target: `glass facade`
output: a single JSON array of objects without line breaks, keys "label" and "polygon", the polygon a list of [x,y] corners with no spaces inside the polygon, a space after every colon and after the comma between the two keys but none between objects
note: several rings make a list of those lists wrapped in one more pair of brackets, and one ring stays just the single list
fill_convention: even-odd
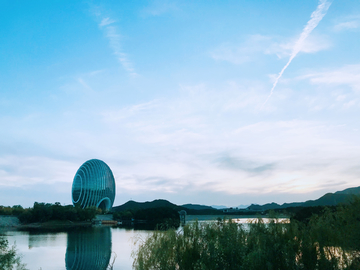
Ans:
[{"label": "glass facade", "polygon": [[92,159],[85,162],[77,171],[73,181],[72,190],[72,200],[74,205],[79,204],[83,208],[93,206],[95,206],[104,210],[108,210],[112,207],[115,197],[115,182],[114,177],[111,170],[108,165],[104,162],[100,160],[96,159]]},{"label": "glass facade", "polygon": [[111,256],[112,249],[111,238],[111,231],[109,227],[98,227],[84,230],[68,231],[67,244],[65,259],[66,269],[69,270],[104,270],[109,269],[108,267]]}]

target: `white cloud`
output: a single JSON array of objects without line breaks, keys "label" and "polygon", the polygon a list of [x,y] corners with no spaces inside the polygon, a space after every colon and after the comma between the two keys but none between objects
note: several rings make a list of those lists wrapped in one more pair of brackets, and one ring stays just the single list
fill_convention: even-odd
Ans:
[{"label": "white cloud", "polygon": [[335,25],[334,28],[335,31],[342,31],[351,29],[355,29],[359,28],[360,24],[359,21],[357,21],[353,20],[353,21],[342,22]]},{"label": "white cloud", "polygon": [[86,90],[87,91],[91,93],[95,92],[94,91],[84,80],[83,78],[79,77],[77,80]]},{"label": "white cloud", "polygon": [[149,5],[142,10],[141,13],[142,15],[149,16],[159,16],[163,14],[168,12],[180,10],[177,4],[173,1],[161,0],[155,0],[153,1],[149,1]]},{"label": "white cloud", "polygon": [[[360,147],[357,136],[351,136],[350,127],[333,126],[328,123],[301,120],[283,121],[271,120],[267,122],[259,120],[263,117],[254,109],[264,97],[264,86],[230,82],[214,89],[205,84],[193,85],[182,85],[176,97],[159,99],[112,110],[90,106],[89,110],[93,113],[88,121],[78,116],[63,119],[68,125],[57,128],[53,126],[31,129],[32,122],[27,125],[19,125],[25,134],[20,140],[36,138],[41,133],[47,140],[36,140],[37,148],[46,148],[50,157],[53,153],[74,161],[64,164],[61,158],[26,157],[27,153],[20,153],[25,156],[22,160],[4,155],[0,157],[1,175],[6,183],[13,185],[28,183],[29,186],[46,182],[63,183],[70,187],[75,172],[82,163],[91,158],[103,159],[111,168],[117,180],[118,193],[125,194],[127,200],[134,197],[154,199],[160,196],[171,199],[189,191],[198,194],[216,194],[225,201],[229,195],[238,204],[240,194],[256,194],[251,196],[286,193],[303,194],[322,189],[325,182],[345,179],[344,188],[355,185],[359,179],[357,175],[343,176],[348,167],[356,167],[360,159]],[[6,167],[14,164],[22,170],[11,171]],[[123,201],[123,197],[119,196],[117,204]],[[57,124],[60,119],[53,119]],[[48,169],[43,172],[44,165]],[[203,203],[208,203],[205,197]]]},{"label": "white cloud", "polygon": [[213,59],[221,61],[226,61],[235,64],[241,64],[247,62],[252,61],[254,57],[257,53],[265,51],[265,50],[272,38],[267,36],[259,35],[251,35],[242,45],[237,45],[229,43],[223,43],[218,47],[209,52],[210,55]]},{"label": "white cloud", "polygon": [[92,13],[98,18],[96,19],[101,21],[98,24],[99,28],[103,30],[107,39],[109,40],[110,46],[116,58],[122,66],[129,74],[132,77],[137,77],[138,75],[136,72],[132,62],[129,60],[129,56],[124,51],[122,47],[122,37],[117,28],[115,24],[117,21],[109,17],[104,17],[99,7],[93,7]]},{"label": "white cloud", "polygon": [[[302,90],[301,94],[295,90],[294,94],[297,95],[304,102],[302,106],[307,106],[310,112],[314,112],[327,110],[327,114],[331,112],[344,113],[346,111],[355,113],[360,107],[360,67],[359,63],[354,65],[346,65],[341,67],[329,69],[330,68],[325,68],[318,70],[308,71],[303,75],[299,76],[294,79],[289,80],[288,84],[298,90]],[[302,83],[309,83],[310,85],[306,86]]]},{"label": "white cloud", "polygon": [[53,158],[38,156],[21,156],[8,155],[4,156],[0,156],[0,186],[23,187],[29,187],[40,183],[47,184],[62,183],[66,182],[71,184],[72,180],[71,174],[75,175],[77,165],[73,163]]},{"label": "white cloud", "polygon": [[[336,181],[343,178],[343,170],[349,166],[355,166],[360,160],[360,147],[357,137],[350,132],[346,126],[334,126],[328,123],[301,120],[258,122],[254,124],[247,124],[246,118],[252,117],[247,104],[253,104],[253,99],[256,99],[256,91],[242,107],[228,107],[242,97],[242,93],[233,85],[219,93],[211,90],[205,85],[192,86],[182,86],[182,96],[172,100],[159,100],[127,108],[126,111],[131,112],[128,117],[112,117],[112,122],[107,123],[113,127],[113,133],[119,134],[124,127],[128,130],[134,145],[138,146],[131,165],[117,170],[131,172],[126,177],[145,190],[157,191],[161,189],[164,193],[175,193],[190,187],[195,191],[222,192],[230,194],[252,193],[263,194],[269,192],[281,193],[282,192],[305,193],[323,189],[324,181]],[[224,166],[224,162],[218,162],[229,156],[240,164],[238,170],[230,166]],[[346,187],[356,184],[356,176],[348,176],[343,184]],[[138,149],[147,149],[146,154]],[[104,121],[108,121],[108,117],[104,117]]]},{"label": "white cloud", "polygon": [[326,0],[320,0],[316,10],[312,13],[310,18],[299,37],[295,39],[295,38],[289,41],[278,41],[279,37],[273,37],[261,35],[251,35],[243,44],[239,45],[231,43],[224,43],[209,52],[209,55],[214,59],[220,61],[226,61],[235,64],[241,64],[252,61],[256,58],[256,55],[260,53],[269,54],[276,54],[280,59],[286,56],[290,56],[289,61],[288,62],[275,80],[270,96],[271,96],[276,85],[282,74],[292,60],[299,52],[310,53],[315,53],[319,51],[327,49],[331,46],[331,42],[324,36],[309,36],[310,34],[322,19],[325,15],[330,5]]},{"label": "white cloud", "polygon": [[103,18],[99,25],[101,27],[109,25],[114,23],[117,21],[110,19],[108,16],[107,18]]},{"label": "white cloud", "polygon": [[[298,39],[294,37],[290,39],[281,37],[257,35],[253,35],[248,37],[246,41],[241,44],[228,43],[224,43],[209,52],[210,57],[218,61],[226,61],[235,64],[241,64],[254,61],[261,54],[271,55],[274,54],[279,58],[289,57],[292,53]],[[330,48],[332,44],[328,37],[323,35],[312,35],[304,40],[299,52],[306,53],[316,53]]]},{"label": "white cloud", "polygon": [[157,105],[158,107],[158,102],[157,100],[153,100],[148,102],[134,105],[125,107],[119,110],[115,111],[107,111],[101,112],[102,117],[103,115],[103,120],[106,122],[116,122],[122,119],[130,118],[131,117],[139,113],[140,112],[148,112],[153,109],[155,109]]},{"label": "white cloud", "polygon": [[348,15],[350,16],[343,17],[337,20],[333,28],[334,31],[337,32],[345,31],[350,30],[358,29],[360,26],[360,15]]},{"label": "white cloud", "polygon": [[330,6],[330,3],[325,0],[320,0],[316,10],[311,14],[311,18],[307,23],[298,39],[295,43],[292,49],[292,52],[288,61],[278,75],[278,76],[273,84],[269,95],[264,104],[265,105],[272,95],[275,88],[279,80],[282,76],[284,72],[296,56],[302,49],[304,47],[304,43],[307,38],[319,23],[325,15],[327,11]]},{"label": "white cloud", "polygon": [[[330,48],[332,44],[326,36],[315,35],[311,35],[311,36],[304,40],[303,45],[300,50],[299,52],[306,53],[314,53],[325,50]],[[266,54],[276,54],[279,58],[288,57],[290,56],[297,40],[293,38],[291,41],[283,42],[273,42],[265,51]]]},{"label": "white cloud", "polygon": [[347,65],[337,69],[320,72],[311,73],[301,77],[301,78],[305,78],[309,79],[311,83],[316,84],[324,84],[336,86],[343,85],[349,86],[353,91],[358,92],[360,91],[360,64],[355,65]]},{"label": "white cloud", "polygon": [[[132,63],[131,62],[128,58],[128,54],[124,53],[121,45],[121,36],[118,32],[116,27],[112,25],[108,24],[105,24],[104,27],[103,27],[107,38],[109,39],[111,49],[112,49],[114,54],[123,67],[131,76],[135,77],[138,75],[135,70]],[[98,25],[101,26],[101,24]]]}]

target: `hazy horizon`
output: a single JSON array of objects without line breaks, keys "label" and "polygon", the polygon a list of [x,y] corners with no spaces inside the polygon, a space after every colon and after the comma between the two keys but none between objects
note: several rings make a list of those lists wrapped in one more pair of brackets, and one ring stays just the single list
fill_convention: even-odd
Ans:
[{"label": "hazy horizon", "polygon": [[306,0],[302,1],[171,1],[45,1],[17,2],[5,0],[0,3],[0,55],[0,205],[20,204],[27,208],[36,202],[71,204],[71,186],[77,169],[88,159],[99,159],[108,164],[114,175],[117,189],[114,205],[120,205],[131,199],[140,202],[165,199],[179,205],[187,203],[230,206],[314,200],[327,193],[359,186],[360,165],[360,2]]}]

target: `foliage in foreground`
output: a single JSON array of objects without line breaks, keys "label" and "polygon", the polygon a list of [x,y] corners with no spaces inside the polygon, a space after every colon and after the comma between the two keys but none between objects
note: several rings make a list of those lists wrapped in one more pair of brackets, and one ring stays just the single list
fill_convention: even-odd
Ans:
[{"label": "foliage in foreground", "polygon": [[215,223],[194,223],[186,226],[180,231],[171,230],[164,232],[156,231],[143,242],[134,254],[134,268],[139,270],[158,269],[182,269],[186,270],[197,269],[245,269],[249,270],[276,269],[280,270],[299,269],[316,269],[320,270],[337,269],[360,269],[360,198],[356,198],[350,205],[336,207],[334,211],[328,209],[320,215],[313,215],[307,223],[302,223],[294,220],[290,223],[281,223],[274,219],[267,225],[260,219],[246,228],[241,224],[220,220]]},{"label": "foliage in foreground", "polygon": [[0,270],[13,270],[11,269],[25,270],[25,265],[21,263],[20,257],[16,254],[16,249],[13,245],[10,249],[8,246],[8,242],[4,237],[0,236]]}]

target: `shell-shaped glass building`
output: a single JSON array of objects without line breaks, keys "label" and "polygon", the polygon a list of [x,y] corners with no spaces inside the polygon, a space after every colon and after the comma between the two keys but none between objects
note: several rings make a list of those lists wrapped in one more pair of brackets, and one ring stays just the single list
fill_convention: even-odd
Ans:
[{"label": "shell-shaped glass building", "polygon": [[112,207],[115,197],[115,182],[113,174],[111,170],[108,165],[104,162],[100,160],[96,159],[92,159],[85,162],[77,171],[74,178],[72,188],[72,200],[74,205],[79,205],[83,208],[95,206],[104,210],[108,210]]}]

